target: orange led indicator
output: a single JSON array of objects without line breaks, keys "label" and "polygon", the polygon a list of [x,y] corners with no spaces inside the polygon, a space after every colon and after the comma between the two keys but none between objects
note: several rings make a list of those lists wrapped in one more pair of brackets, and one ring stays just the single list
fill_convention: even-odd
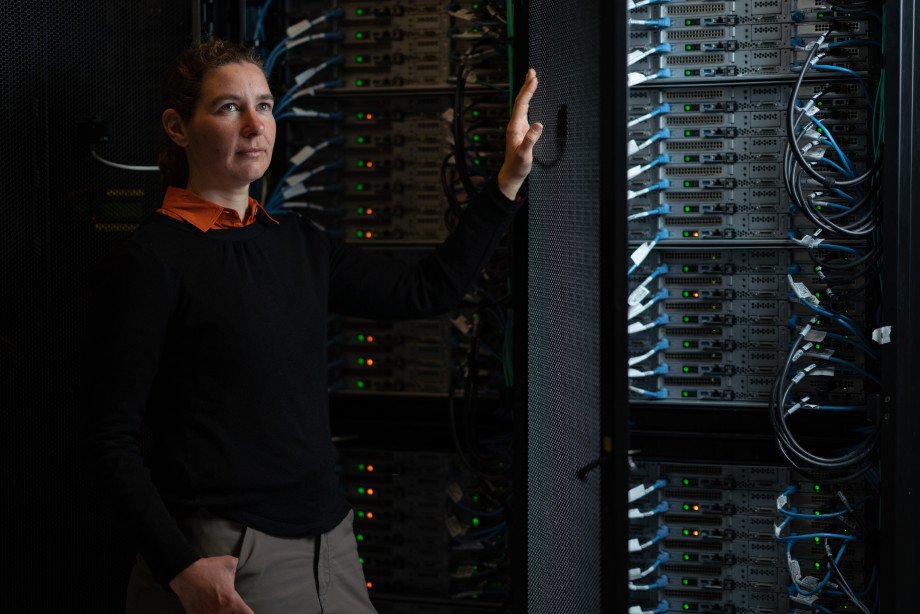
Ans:
[{"label": "orange led indicator", "polygon": [[371,343],[374,341],[374,340],[373,336],[368,335],[366,338],[366,342]]},{"label": "orange led indicator", "polygon": [[372,114],[370,113],[366,113],[364,118],[369,120],[373,118]]},{"label": "orange led indicator", "polygon": [[693,505],[692,509],[694,510],[692,511],[698,511],[700,510],[699,505]]},{"label": "orange led indicator", "polygon": [[692,294],[692,295],[694,298],[698,298],[699,296],[699,292],[694,291]]},{"label": "orange led indicator", "polygon": [[694,231],[692,234],[693,237],[699,237],[699,232]]},{"label": "orange led indicator", "polygon": [[366,491],[366,492],[368,496],[371,496],[375,493],[374,492],[372,488],[368,488]]},{"label": "orange led indicator", "polygon": [[[374,471],[374,469],[373,465],[367,465],[366,470],[366,471],[370,472]],[[369,339],[370,341],[370,338]]]},{"label": "orange led indicator", "polygon": [[366,514],[366,518],[368,519],[372,519],[373,517],[373,513],[371,512],[367,512]]},{"label": "orange led indicator", "polygon": [[367,366],[372,366],[374,363],[373,359],[367,359],[366,362]]},{"label": "orange led indicator", "polygon": [[697,530],[693,530],[692,533],[693,536],[699,536],[699,531]]},{"label": "orange led indicator", "polygon": [[364,233],[364,237],[370,239],[368,238],[372,238],[372,233],[369,231],[367,231]]},{"label": "orange led indicator", "polygon": [[372,582],[368,581],[366,583],[368,589],[372,588],[373,585]]},{"label": "orange led indicator", "polygon": [[373,162],[371,161],[367,161],[365,164],[366,167],[369,168],[373,167]]},{"label": "orange led indicator", "polygon": [[368,215],[372,215],[373,213],[373,209],[371,208],[367,208],[365,211],[366,214]]}]

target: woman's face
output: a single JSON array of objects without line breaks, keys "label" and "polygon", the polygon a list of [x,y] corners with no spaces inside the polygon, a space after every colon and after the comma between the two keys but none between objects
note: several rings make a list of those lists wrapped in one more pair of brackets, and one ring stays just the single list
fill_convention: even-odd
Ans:
[{"label": "woman's face", "polygon": [[201,93],[193,118],[183,124],[186,141],[184,145],[189,163],[189,188],[217,188],[225,190],[244,187],[263,176],[270,164],[276,131],[275,121],[272,114],[273,98],[266,80],[260,68],[250,63],[242,63],[221,66],[209,72],[202,85]]}]

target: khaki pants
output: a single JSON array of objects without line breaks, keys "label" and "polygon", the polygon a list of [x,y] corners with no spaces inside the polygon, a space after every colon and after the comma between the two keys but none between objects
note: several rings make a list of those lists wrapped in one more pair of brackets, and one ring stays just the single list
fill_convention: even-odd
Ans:
[{"label": "khaki pants", "polygon": [[[256,614],[377,614],[368,597],[364,575],[358,557],[357,546],[352,526],[353,511],[335,529],[316,537],[294,538],[274,537],[237,523],[202,512],[182,521],[179,525],[197,552],[203,557],[231,555],[239,558],[236,575],[236,590]],[[184,612],[177,596],[157,583],[143,559],[139,556],[129,581],[126,614],[179,614]]]}]

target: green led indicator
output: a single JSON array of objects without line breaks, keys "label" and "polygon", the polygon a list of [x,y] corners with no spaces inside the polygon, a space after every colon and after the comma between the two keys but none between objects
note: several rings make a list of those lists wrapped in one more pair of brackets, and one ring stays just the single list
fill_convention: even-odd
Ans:
[{"label": "green led indicator", "polygon": [[359,167],[363,167],[364,165],[364,161],[362,160],[358,160],[357,162],[357,166]]},{"label": "green led indicator", "polygon": [[686,162],[690,162],[691,160],[691,156],[687,155],[685,155],[684,160]]},{"label": "green led indicator", "polygon": [[364,365],[365,363],[365,359],[360,357],[357,359],[357,363],[360,365]]},{"label": "green led indicator", "polygon": [[360,136],[356,138],[356,142],[359,144],[364,144],[365,142],[365,137]]},{"label": "green led indicator", "polygon": [[361,79],[357,79],[355,83],[356,86],[359,87],[363,87],[364,85],[364,81]]},{"label": "green led indicator", "polygon": [[689,291],[683,291],[683,297],[688,298],[690,294]]},{"label": "green led indicator", "polygon": [[473,135],[473,141],[477,142],[481,140],[480,139],[479,135]]},{"label": "green led indicator", "polygon": [[687,486],[687,485],[691,484],[690,483],[689,479],[684,479],[683,481],[683,485]]},{"label": "green led indicator", "polygon": [[684,504],[683,507],[684,511],[689,511],[689,504]]},{"label": "green led indicator", "polygon": [[683,535],[685,536],[689,536],[690,533],[688,529],[684,529],[683,531]]},{"label": "green led indicator", "polygon": [[692,50],[692,46],[689,44],[688,43],[685,47],[686,52],[687,51],[691,51]]},{"label": "green led indicator", "polygon": [[688,610],[690,609],[690,605],[686,603],[682,605],[684,610]]},{"label": "green led indicator", "polygon": [[816,510],[815,509],[814,515],[816,516],[820,516],[820,511]]},{"label": "green led indicator", "polygon": [[[360,342],[364,342],[366,338],[363,334],[358,334],[357,336],[357,340]],[[360,468],[360,465],[359,466]]]},{"label": "green led indicator", "polygon": [[814,485],[814,489],[817,493],[817,491],[820,491],[820,485],[816,484]]},{"label": "green led indicator", "polygon": [[[689,213],[691,209],[690,210],[690,206],[685,206],[684,209],[684,211]],[[685,268],[686,270],[686,267]]]},{"label": "green led indicator", "polygon": [[683,559],[686,560],[690,560],[690,555],[686,554],[684,556],[683,554]]},{"label": "green led indicator", "polygon": [[683,368],[683,372],[685,373],[689,373],[690,369],[689,367],[685,366]]},{"label": "green led indicator", "polygon": [[359,495],[360,494],[365,494],[365,489],[362,487],[358,487],[357,491]]},{"label": "green led indicator", "polygon": [[359,464],[357,467],[359,471],[364,471],[365,469],[365,465],[363,464]]},{"label": "green led indicator", "polygon": [[357,8],[356,11],[356,15],[358,16],[362,16],[364,13],[364,9],[362,8]]},{"label": "green led indicator", "polygon": [[685,25],[688,26],[692,25],[692,21],[688,19],[686,20],[685,21]]},{"label": "green led indicator", "polygon": [[688,68],[686,71],[685,69],[685,76],[691,76],[691,72]]},{"label": "green led indicator", "polygon": [[478,493],[476,494],[474,494],[472,498],[474,502],[478,502],[480,497]]},{"label": "green led indicator", "polygon": [[364,57],[359,55],[360,56],[356,56],[356,62],[359,63],[363,63],[364,61]]},{"label": "green led indicator", "polygon": [[363,534],[356,534],[356,540],[359,541],[364,541],[364,537]]},{"label": "green led indicator", "polygon": [[820,570],[821,566],[820,562],[815,562],[815,568]]},{"label": "green led indicator", "polygon": [[478,526],[480,521],[479,520],[479,519],[475,517],[473,518],[472,519],[472,523],[474,526]]},{"label": "green led indicator", "polygon": [[366,116],[362,113],[357,113],[357,118],[360,119],[364,119],[365,117]]},{"label": "green led indicator", "polygon": [[684,315],[683,320],[685,323],[689,323],[690,319],[689,316],[685,316]]},{"label": "green led indicator", "polygon": [[359,191],[363,191],[365,186],[363,186],[365,185],[360,183],[356,185],[356,189]]},{"label": "green led indicator", "polygon": [[686,110],[684,111],[689,111],[691,110],[691,106],[689,105],[685,105],[684,109]]},{"label": "green led indicator", "polygon": [[363,557],[359,557],[359,563],[363,565],[364,564],[364,560]]},{"label": "green led indicator", "polygon": [[472,6],[473,10],[478,10],[480,7],[480,5],[478,4],[473,4]]},{"label": "green led indicator", "polygon": [[814,539],[815,543],[820,543],[820,539],[819,537],[815,537]]},{"label": "green led indicator", "polygon": [[684,187],[688,188],[688,187],[692,186],[691,185],[690,181],[684,181]]},{"label": "green led indicator", "polygon": [[[687,397],[689,396],[689,392],[687,391],[683,391],[682,394],[683,397]],[[687,534],[686,530],[685,532],[685,536]]]},{"label": "green led indicator", "polygon": [[[685,238],[690,236],[690,235],[689,231],[683,231],[683,235]],[[685,296],[687,295],[685,292]]]},{"label": "green led indicator", "polygon": [[477,110],[473,110],[472,113],[472,114],[474,117],[478,117],[480,114],[481,113]]},{"label": "green led indicator", "polygon": [[362,389],[365,387],[365,383],[364,382],[359,380],[356,384],[356,387],[360,389]]},{"label": "green led indicator", "polygon": [[364,35],[362,32],[358,32],[355,34],[355,38],[361,40],[359,39],[363,39]]},{"label": "green led indicator", "polygon": [[357,513],[357,516],[360,518],[364,518],[365,516],[365,515],[364,511],[360,511],[360,509]]},{"label": "green led indicator", "polygon": [[480,160],[478,159],[474,159],[474,164],[478,165],[480,164]]},{"label": "green led indicator", "polygon": [[356,232],[356,237],[358,238],[362,238],[363,236],[363,234],[360,230]]},{"label": "green led indicator", "polygon": [[690,135],[691,137],[691,131],[689,130],[685,130],[685,136],[689,137]]},{"label": "green led indicator", "polygon": [[365,211],[363,207],[359,207],[357,210],[357,214],[362,215],[366,212]]},{"label": "green led indicator", "polygon": [[473,28],[472,31],[474,33],[478,33],[481,31],[477,28]]},{"label": "green led indicator", "polygon": [[682,583],[685,585],[689,585],[689,579],[686,579],[686,578],[682,580]]}]

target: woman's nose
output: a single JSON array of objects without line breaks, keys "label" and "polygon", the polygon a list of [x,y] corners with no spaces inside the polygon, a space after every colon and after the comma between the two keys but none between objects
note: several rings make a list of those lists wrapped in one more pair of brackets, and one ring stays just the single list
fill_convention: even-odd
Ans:
[{"label": "woman's nose", "polygon": [[257,136],[262,134],[265,130],[265,122],[256,111],[251,110],[247,113],[246,122],[243,129],[246,136]]}]

